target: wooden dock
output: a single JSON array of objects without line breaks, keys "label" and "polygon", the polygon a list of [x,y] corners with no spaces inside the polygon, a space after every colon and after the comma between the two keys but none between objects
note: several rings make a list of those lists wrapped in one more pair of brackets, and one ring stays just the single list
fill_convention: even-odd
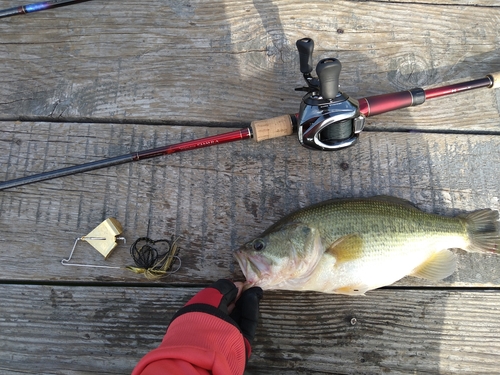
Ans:
[{"label": "wooden dock", "polygon": [[[356,146],[337,152],[310,151],[300,145],[295,135],[258,143],[248,140],[123,165],[0,191],[0,374],[129,374],[140,358],[159,344],[171,317],[197,290],[222,277],[243,278],[231,253],[288,212],[329,198],[391,195],[410,200],[424,211],[451,215],[482,208],[500,209],[500,91],[483,89],[432,100],[420,106],[372,117]],[[388,0],[368,1],[228,0],[108,1],[92,0],[57,9],[0,19],[0,181],[242,128],[251,121],[297,112],[302,94],[293,88],[303,86],[295,40],[311,36],[316,44],[314,61],[333,56],[342,61],[341,90],[356,98],[419,87],[431,87],[478,78],[500,70],[500,6],[497,0]],[[261,317],[248,374],[500,374],[500,256],[458,252],[458,270],[444,281],[433,283],[408,277],[394,285],[356,297],[312,293],[266,292],[261,305]],[[139,237],[161,238],[179,237],[181,269],[161,281],[151,281],[124,268],[132,263],[129,245]],[[106,260],[85,242],[77,245],[74,262],[121,267],[112,269],[61,266],[77,237],[84,236],[109,216],[123,224],[125,238]],[[0,0],[0,9],[20,5],[18,0]]]}]

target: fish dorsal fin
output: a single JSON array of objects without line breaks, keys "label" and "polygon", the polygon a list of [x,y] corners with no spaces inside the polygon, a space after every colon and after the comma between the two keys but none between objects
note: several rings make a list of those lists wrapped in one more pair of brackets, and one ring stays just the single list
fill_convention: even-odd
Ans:
[{"label": "fish dorsal fin", "polygon": [[337,262],[353,260],[357,259],[361,257],[363,252],[363,239],[357,234],[350,234],[339,238],[328,247],[325,252],[335,257]]},{"label": "fish dorsal fin", "polygon": [[440,280],[445,278],[451,275],[455,271],[456,267],[456,255],[449,250],[442,250],[435,253],[423,263],[419,266],[413,270],[413,271],[410,275],[434,281]]},{"label": "fish dorsal fin", "polygon": [[377,201],[394,204],[405,206],[405,207],[413,209],[418,209],[412,202],[401,198],[390,196],[382,195],[378,195],[380,196],[376,196],[368,198],[368,199],[372,200]]}]

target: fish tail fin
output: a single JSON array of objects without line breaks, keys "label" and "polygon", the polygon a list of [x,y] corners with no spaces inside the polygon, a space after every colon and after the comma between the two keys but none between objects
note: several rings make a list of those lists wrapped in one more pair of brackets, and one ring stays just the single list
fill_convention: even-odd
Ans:
[{"label": "fish tail fin", "polygon": [[488,209],[482,209],[462,216],[463,220],[465,218],[470,243],[467,250],[473,252],[500,252],[500,232],[499,211]]}]

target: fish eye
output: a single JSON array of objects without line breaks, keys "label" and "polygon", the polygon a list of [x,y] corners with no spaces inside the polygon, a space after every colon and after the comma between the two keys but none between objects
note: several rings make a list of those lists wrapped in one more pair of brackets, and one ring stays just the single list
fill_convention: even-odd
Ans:
[{"label": "fish eye", "polygon": [[265,249],[266,245],[263,240],[259,239],[258,239],[253,242],[253,249],[256,251],[261,251]]}]

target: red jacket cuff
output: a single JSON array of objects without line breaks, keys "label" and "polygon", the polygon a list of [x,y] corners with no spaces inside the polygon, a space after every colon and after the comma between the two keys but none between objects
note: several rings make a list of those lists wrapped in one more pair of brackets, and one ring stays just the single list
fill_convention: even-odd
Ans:
[{"label": "red jacket cuff", "polygon": [[[237,327],[215,316],[201,312],[190,312],[177,317],[170,325],[160,347],[147,354],[138,364],[132,374],[137,375],[147,375],[154,374],[147,369],[149,365],[156,375],[161,375],[158,371],[158,367],[163,361],[167,367],[169,360],[181,360],[191,364],[201,371],[194,374],[202,374],[209,370],[212,374],[243,375],[246,363],[246,351],[248,344]],[[166,367],[165,374],[171,374]]]}]

